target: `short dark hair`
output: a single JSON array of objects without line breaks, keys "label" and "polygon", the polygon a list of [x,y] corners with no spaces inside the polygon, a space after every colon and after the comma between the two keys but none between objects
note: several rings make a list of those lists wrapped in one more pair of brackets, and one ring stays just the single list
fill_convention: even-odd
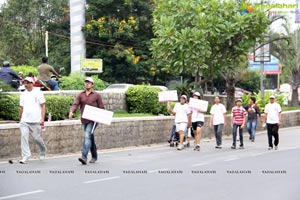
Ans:
[{"label": "short dark hair", "polygon": [[48,56],[47,58],[46,56],[42,58],[42,63],[47,63],[48,61]]},{"label": "short dark hair", "polygon": [[253,102],[254,104],[256,102],[256,98],[254,97],[250,97],[250,98]]}]

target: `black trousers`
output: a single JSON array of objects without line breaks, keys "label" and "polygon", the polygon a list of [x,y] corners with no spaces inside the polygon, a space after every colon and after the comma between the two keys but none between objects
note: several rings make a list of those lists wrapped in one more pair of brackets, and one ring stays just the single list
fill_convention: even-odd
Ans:
[{"label": "black trousers", "polygon": [[274,139],[274,144],[276,147],[279,143],[279,135],[278,133],[279,127],[277,123],[275,124],[271,124],[267,123],[267,129],[268,139],[269,147],[273,147],[273,138],[271,137],[274,137],[275,141]]}]

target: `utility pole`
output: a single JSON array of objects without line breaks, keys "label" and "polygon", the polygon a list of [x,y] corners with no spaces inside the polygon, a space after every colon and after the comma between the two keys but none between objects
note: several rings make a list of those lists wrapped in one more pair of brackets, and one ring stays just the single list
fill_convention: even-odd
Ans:
[{"label": "utility pole", "polygon": [[81,57],[85,59],[86,53],[85,38],[81,28],[85,26],[85,8],[86,4],[85,0],[70,0],[70,15],[71,35],[71,73],[78,72],[80,72],[81,61]]},{"label": "utility pole", "polygon": [[261,98],[264,99],[264,47],[263,45],[260,49],[260,84]]},{"label": "utility pole", "polygon": [[45,56],[48,57],[48,31],[46,31],[45,34]]}]

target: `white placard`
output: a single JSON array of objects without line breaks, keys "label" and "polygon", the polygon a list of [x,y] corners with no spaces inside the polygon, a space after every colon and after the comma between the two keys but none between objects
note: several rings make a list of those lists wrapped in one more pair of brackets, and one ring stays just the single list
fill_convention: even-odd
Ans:
[{"label": "white placard", "polygon": [[178,97],[177,92],[176,90],[168,90],[170,91],[166,91],[158,92],[159,102],[167,102],[174,101],[178,101]]},{"label": "white placard", "polygon": [[208,107],[208,101],[200,100],[201,99],[190,98],[189,105],[189,107],[197,109],[200,109],[204,111],[207,111]]},{"label": "white placard", "polygon": [[110,125],[112,120],[113,112],[106,110],[91,106],[87,105],[86,104],[83,112],[82,117],[82,118],[86,119],[100,123],[108,125]]}]

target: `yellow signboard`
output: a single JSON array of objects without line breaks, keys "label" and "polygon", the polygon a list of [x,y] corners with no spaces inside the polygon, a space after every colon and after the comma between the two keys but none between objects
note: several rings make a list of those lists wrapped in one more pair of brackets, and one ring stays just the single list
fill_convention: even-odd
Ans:
[{"label": "yellow signboard", "polygon": [[86,72],[97,73],[102,73],[103,71],[103,63],[102,59],[82,59],[81,62],[81,72],[85,72],[88,73]]}]

